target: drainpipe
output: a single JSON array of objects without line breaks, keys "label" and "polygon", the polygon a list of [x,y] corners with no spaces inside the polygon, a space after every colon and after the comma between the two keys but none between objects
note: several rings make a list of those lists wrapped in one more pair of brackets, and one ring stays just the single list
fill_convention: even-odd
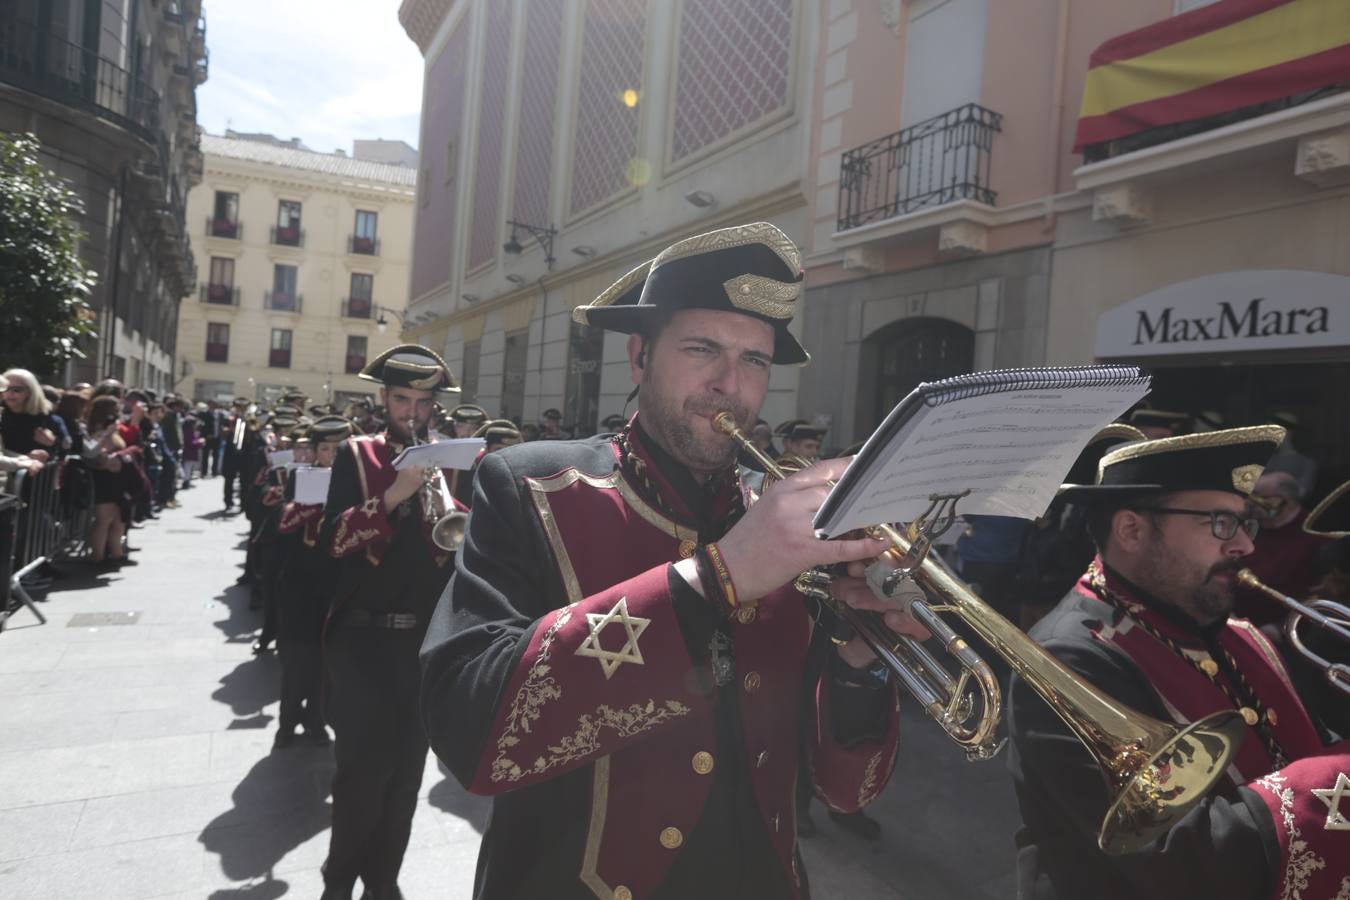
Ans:
[{"label": "drainpipe", "polygon": [[1058,194],[1057,181],[1062,158],[1062,126],[1064,119],[1064,100],[1070,6],[1071,0],[1058,0],[1057,35],[1052,93],[1051,126],[1052,145],[1047,164],[1047,198],[1042,230],[1042,234],[1052,234],[1057,225],[1057,214],[1054,210],[1054,197]]},{"label": "drainpipe", "polygon": [[112,276],[109,288],[109,302],[107,306],[109,324],[107,352],[104,366],[103,377],[112,377],[118,326],[117,321],[118,299],[119,294],[123,235],[125,227],[127,192],[128,166],[124,161],[121,167],[117,200],[117,213],[112,250],[110,256],[112,264]]}]

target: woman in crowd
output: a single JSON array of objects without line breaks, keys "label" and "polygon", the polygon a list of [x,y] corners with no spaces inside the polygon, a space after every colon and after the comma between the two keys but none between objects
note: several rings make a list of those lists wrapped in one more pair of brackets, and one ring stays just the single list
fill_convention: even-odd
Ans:
[{"label": "woman in crowd", "polygon": [[122,460],[119,454],[126,446],[118,430],[120,402],[116,396],[98,396],[90,403],[85,424],[88,436],[84,443],[83,458],[93,473],[95,508],[88,539],[90,561],[96,564],[123,560],[122,538],[124,533]]},{"label": "woman in crowd", "polygon": [[56,454],[58,441],[51,417],[52,409],[33,373],[25,369],[14,368],[3,372],[3,409],[0,413],[0,443],[11,453],[25,454],[34,459],[45,462]]}]

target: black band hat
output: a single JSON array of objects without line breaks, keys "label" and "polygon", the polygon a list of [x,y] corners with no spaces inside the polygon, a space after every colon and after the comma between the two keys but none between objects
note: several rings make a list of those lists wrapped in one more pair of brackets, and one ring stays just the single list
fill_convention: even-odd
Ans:
[{"label": "black band hat", "polygon": [[773,433],[784,440],[822,440],[829,429],[804,419],[794,419],[780,424]]},{"label": "black band hat", "polygon": [[518,428],[512,421],[505,419],[494,419],[486,422],[474,432],[473,437],[482,438],[489,444],[512,440],[520,441],[522,436]]},{"label": "black band hat", "polygon": [[734,312],[760,319],[774,327],[775,343],[772,363],[798,365],[808,363],[810,356],[788,329],[804,286],[799,250],[787,235],[770,223],[758,222],[704,233],[675,243],[649,262],[632,269],[590,303],[572,310],[576,323],[627,333],[639,332],[654,314],[697,308]]},{"label": "black band hat", "polygon": [[611,432],[616,432],[624,426],[627,421],[622,415],[616,414],[612,414],[604,419],[601,424],[604,429]]},{"label": "black band hat", "polygon": [[237,396],[232,400],[231,405],[234,406],[239,406],[248,407],[252,401],[245,397]]},{"label": "black band hat", "polygon": [[466,403],[457,406],[449,412],[449,417],[456,422],[467,423],[472,422],[480,425],[488,420],[489,415],[483,407],[473,404]]},{"label": "black band hat", "polygon": [[1350,480],[1335,489],[1315,507],[1306,517],[1302,527],[1305,532],[1312,535],[1334,538],[1343,538],[1350,537]]},{"label": "black band hat", "polygon": [[353,425],[349,420],[341,416],[329,415],[320,418],[313,422],[309,429],[309,438],[314,444],[323,441],[342,441],[353,435]]},{"label": "black band hat", "polygon": [[381,383],[388,387],[406,387],[419,390],[458,392],[460,388],[443,359],[431,349],[415,344],[401,344],[386,350],[365,366],[358,375],[360,379]]},{"label": "black band hat", "polygon": [[1286,435],[1281,426],[1261,425],[1129,443],[1106,453],[1099,462],[1095,484],[1067,486],[1060,493],[1074,502],[1122,504],[1142,495],[1185,491],[1223,491],[1248,497],[1264,469]]},{"label": "black band hat", "polygon": [[562,420],[562,414],[557,408],[550,408],[544,410],[540,415],[540,419],[550,419],[560,421]]}]

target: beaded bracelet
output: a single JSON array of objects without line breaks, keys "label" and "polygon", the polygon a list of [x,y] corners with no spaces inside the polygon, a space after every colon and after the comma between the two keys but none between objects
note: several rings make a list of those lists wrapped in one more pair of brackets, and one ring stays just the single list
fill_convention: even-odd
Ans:
[{"label": "beaded bracelet", "polygon": [[719,603],[723,600],[721,586],[716,573],[716,569],[704,545],[696,547],[693,556],[704,596],[710,602]]}]

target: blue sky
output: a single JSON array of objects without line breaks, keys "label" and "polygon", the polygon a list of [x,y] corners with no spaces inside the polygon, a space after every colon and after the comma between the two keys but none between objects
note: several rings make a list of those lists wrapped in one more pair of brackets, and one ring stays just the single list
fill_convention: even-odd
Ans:
[{"label": "blue sky", "polygon": [[227,126],[239,131],[272,133],[281,138],[299,137],[309,148],[328,153],[340,148],[350,153],[354,138],[400,139],[417,147],[421,92],[422,60],[416,45],[407,37],[397,19],[398,0],[204,0],[210,78],[197,90],[198,122],[211,134],[222,134]]}]

